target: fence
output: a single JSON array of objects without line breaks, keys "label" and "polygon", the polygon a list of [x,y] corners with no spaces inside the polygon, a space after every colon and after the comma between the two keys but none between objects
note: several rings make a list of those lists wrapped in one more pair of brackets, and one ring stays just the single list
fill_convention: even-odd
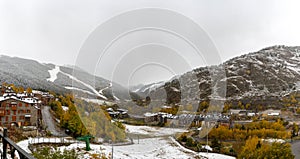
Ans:
[{"label": "fence", "polygon": [[7,159],[8,151],[10,148],[10,154],[11,158],[15,158],[15,152],[17,152],[19,156],[20,159],[35,159],[34,157],[29,154],[21,148],[15,143],[10,139],[7,136],[7,128],[4,128],[3,131],[3,133],[0,133],[0,137],[2,141],[2,145],[3,145],[2,149],[0,153],[1,155],[1,159]]},{"label": "fence", "polygon": [[40,137],[42,138],[32,138],[28,139],[28,144],[67,144],[78,143],[78,141],[76,140],[71,140],[63,137],[59,138],[46,138]]}]

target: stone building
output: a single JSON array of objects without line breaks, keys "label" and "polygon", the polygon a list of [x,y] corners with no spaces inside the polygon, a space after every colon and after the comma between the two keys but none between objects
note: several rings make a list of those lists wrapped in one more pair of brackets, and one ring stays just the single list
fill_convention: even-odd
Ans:
[{"label": "stone building", "polygon": [[18,126],[37,126],[39,122],[41,116],[40,105],[41,102],[38,99],[34,98],[24,97],[20,97],[16,95],[5,95],[4,93],[4,95],[0,97],[0,126],[4,126],[8,127],[13,125]]}]

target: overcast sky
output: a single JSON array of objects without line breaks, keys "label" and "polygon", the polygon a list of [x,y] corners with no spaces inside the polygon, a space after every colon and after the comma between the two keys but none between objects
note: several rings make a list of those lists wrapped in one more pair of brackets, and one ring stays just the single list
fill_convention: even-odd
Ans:
[{"label": "overcast sky", "polygon": [[[41,0],[0,0],[0,54],[15,56],[33,59],[47,63],[54,63],[60,65],[68,64],[72,65],[76,64],[78,54],[83,44],[91,33],[103,23],[115,16],[128,11],[141,8],[161,8],[171,10],[183,15],[197,23],[211,38],[219,52],[221,60],[225,61],[233,57],[260,49],[272,45],[300,45],[300,1],[278,0],[214,0],[137,0],[86,0],[82,1],[76,0],[49,0],[45,1]],[[188,54],[183,52],[179,52],[171,48],[154,45],[148,45],[145,47],[140,47],[129,52],[130,56],[125,56],[116,66],[116,61],[109,61],[112,65],[104,69],[99,65],[93,70],[89,71],[109,79],[113,79],[124,85],[128,83],[134,84],[141,83],[149,83],[153,81],[166,80],[175,74],[179,74],[196,67],[205,65],[205,59],[198,63],[188,59],[184,60],[189,62],[180,61]],[[159,54],[158,58],[167,58],[174,62],[160,61],[144,61],[128,68],[124,76],[124,65],[143,58],[152,51]],[[133,55],[138,55],[138,52],[142,52],[145,56],[133,56],[134,58],[128,58]],[[172,52],[177,55],[169,58]],[[180,67],[175,65],[180,62]],[[83,69],[91,69],[87,67]]]}]

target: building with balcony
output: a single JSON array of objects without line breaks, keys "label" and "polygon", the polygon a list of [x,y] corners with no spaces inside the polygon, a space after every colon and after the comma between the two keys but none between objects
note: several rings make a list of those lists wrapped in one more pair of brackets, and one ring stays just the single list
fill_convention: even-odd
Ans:
[{"label": "building with balcony", "polygon": [[0,126],[4,126],[8,127],[13,125],[18,126],[37,126],[39,122],[41,115],[40,106],[41,102],[37,99],[35,98],[21,97],[14,95],[5,95],[4,93],[4,95],[0,97]]}]

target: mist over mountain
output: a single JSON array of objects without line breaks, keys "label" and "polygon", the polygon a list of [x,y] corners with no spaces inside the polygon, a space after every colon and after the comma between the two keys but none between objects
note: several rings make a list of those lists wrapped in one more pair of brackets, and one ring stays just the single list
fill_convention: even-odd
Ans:
[{"label": "mist over mountain", "polygon": [[43,64],[33,60],[24,59],[16,57],[0,56],[0,82],[12,83],[18,86],[31,87],[34,89],[49,90],[59,93],[67,93],[74,92],[88,98],[95,98],[113,101],[137,99],[143,99],[148,96],[153,100],[164,100],[166,104],[177,103],[184,101],[219,100],[230,101],[254,101],[268,104],[265,99],[276,99],[268,102],[271,104],[277,102],[280,98],[300,89],[300,47],[276,46],[272,46],[255,52],[236,57],[216,66],[201,67],[174,77],[168,81],[158,82],[150,84],[134,86],[129,89],[125,88],[118,84],[97,76],[92,75],[79,68],[68,66],[59,66],[52,64]]}]

